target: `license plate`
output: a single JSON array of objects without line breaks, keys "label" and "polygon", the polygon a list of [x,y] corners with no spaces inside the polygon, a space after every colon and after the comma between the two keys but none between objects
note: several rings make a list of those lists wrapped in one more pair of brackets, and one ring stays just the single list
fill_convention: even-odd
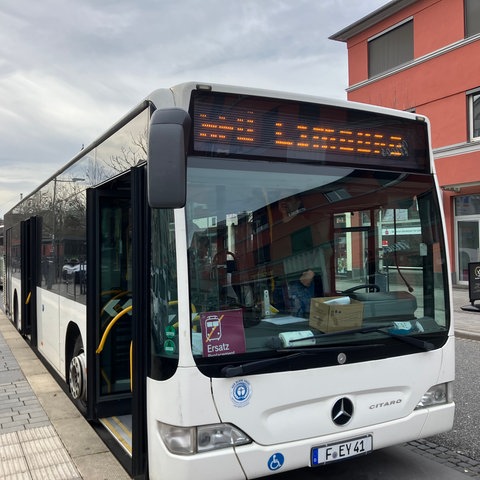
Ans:
[{"label": "license plate", "polygon": [[313,466],[322,465],[352,457],[366,454],[372,451],[372,436],[369,435],[342,442],[334,443],[312,448],[311,453],[311,465]]}]

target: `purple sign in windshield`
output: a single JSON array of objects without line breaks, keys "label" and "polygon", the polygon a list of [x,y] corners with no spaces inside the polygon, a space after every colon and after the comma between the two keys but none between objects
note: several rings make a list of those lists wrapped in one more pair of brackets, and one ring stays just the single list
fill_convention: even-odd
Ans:
[{"label": "purple sign in windshield", "polygon": [[244,353],[246,349],[244,328],[243,323],[243,312],[239,309],[234,310],[207,312],[200,313],[201,328],[202,332],[203,356],[208,357]]}]

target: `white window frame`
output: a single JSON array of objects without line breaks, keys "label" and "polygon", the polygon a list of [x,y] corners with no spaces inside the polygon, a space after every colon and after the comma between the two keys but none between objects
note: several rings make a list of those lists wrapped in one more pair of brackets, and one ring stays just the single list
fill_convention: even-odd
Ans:
[{"label": "white window frame", "polygon": [[[468,104],[468,113],[469,135],[469,141],[474,142],[480,142],[480,88],[478,88],[467,92]],[[478,124],[478,131],[476,136],[475,134],[475,113],[476,113],[477,120]],[[477,111],[475,112],[475,107],[474,100],[475,97],[477,97],[477,106],[476,104]]]}]

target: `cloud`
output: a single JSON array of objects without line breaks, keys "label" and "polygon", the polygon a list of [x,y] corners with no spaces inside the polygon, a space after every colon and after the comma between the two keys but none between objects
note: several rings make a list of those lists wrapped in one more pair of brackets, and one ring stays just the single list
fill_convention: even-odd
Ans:
[{"label": "cloud", "polygon": [[38,3],[27,0],[1,0],[0,8],[0,137],[2,142],[0,152],[0,218],[12,204],[11,199],[27,193],[45,180],[77,154],[83,144],[89,144],[154,89],[192,80],[201,82],[224,83],[344,98],[347,84],[347,54],[345,45],[328,40],[328,36],[381,6],[386,0],[321,0],[242,0],[138,0],[44,0]]}]

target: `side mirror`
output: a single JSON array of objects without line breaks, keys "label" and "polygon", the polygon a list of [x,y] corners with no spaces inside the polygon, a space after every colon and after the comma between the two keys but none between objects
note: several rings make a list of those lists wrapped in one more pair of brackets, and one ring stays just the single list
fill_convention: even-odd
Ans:
[{"label": "side mirror", "polygon": [[184,206],[186,201],[186,157],[191,121],[189,114],[185,110],[178,108],[157,109],[151,117],[150,124],[147,170],[148,199],[149,205],[153,208],[179,208]]}]

